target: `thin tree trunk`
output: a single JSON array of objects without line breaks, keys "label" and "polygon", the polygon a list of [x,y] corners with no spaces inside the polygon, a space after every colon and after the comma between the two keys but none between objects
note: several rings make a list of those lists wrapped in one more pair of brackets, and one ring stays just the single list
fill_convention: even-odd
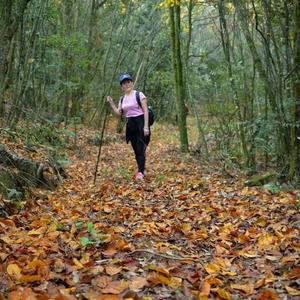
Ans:
[{"label": "thin tree trunk", "polygon": [[294,66],[295,74],[293,77],[293,94],[295,111],[294,124],[294,132],[293,136],[294,140],[294,152],[293,159],[291,162],[290,173],[292,175],[296,174],[299,178],[300,174],[300,0],[296,1],[294,31],[295,29],[294,46]]},{"label": "thin tree trunk", "polygon": [[267,71],[264,67],[263,62],[259,54],[256,46],[250,32],[248,25],[249,17],[247,14],[247,9],[245,3],[237,0],[233,0],[234,5],[237,11],[243,31],[245,37],[252,56],[258,72],[263,83],[267,98],[270,104],[270,106],[274,114],[277,119],[276,125],[276,129],[278,137],[277,156],[277,162],[280,167],[285,165],[285,158],[287,151],[285,150],[289,148],[290,141],[282,125],[286,123],[284,117],[278,104],[276,100],[276,91],[271,83],[270,83]]},{"label": "thin tree trunk", "polygon": [[[238,115],[239,122],[242,124],[244,123],[244,119],[242,113],[242,108],[240,103],[235,81],[233,75],[231,61],[231,53],[229,33],[227,27],[227,23],[225,17],[225,9],[224,0],[218,0],[218,4],[220,23],[220,30],[223,49],[225,57],[227,64],[227,68],[229,79],[233,93],[234,102],[238,109],[237,111]],[[253,163],[254,159],[249,157],[250,154],[247,148],[244,126],[240,124],[239,129],[239,133],[241,141],[243,151],[247,162]],[[249,165],[249,167],[253,168],[253,165]],[[246,110],[246,105],[243,109]]]},{"label": "thin tree trunk", "polygon": [[171,32],[172,52],[173,56],[174,82],[176,94],[176,103],[178,118],[178,123],[180,138],[180,147],[182,152],[188,152],[188,137],[187,133],[186,112],[185,97],[183,81],[183,70],[181,58],[180,35],[180,2],[169,7],[170,14]]},{"label": "thin tree trunk", "polygon": [[20,0],[17,6],[16,12],[13,11],[14,0],[0,0],[0,34],[1,38],[0,49],[0,116],[3,116],[4,112],[4,98],[5,92],[7,88],[6,84],[7,82],[7,77],[9,66],[9,58],[8,56],[11,45],[11,42],[19,26],[20,22],[22,22],[23,15],[25,11],[30,0]]}]

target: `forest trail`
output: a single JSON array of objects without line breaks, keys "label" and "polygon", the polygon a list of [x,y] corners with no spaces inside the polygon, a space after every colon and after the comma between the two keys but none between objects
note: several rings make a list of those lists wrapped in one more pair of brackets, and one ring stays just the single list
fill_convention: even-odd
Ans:
[{"label": "forest trail", "polygon": [[152,141],[148,149],[148,172],[145,181],[137,182],[132,179],[135,172],[135,163],[130,146],[117,136],[112,128],[106,133],[99,166],[99,172],[95,186],[93,180],[98,147],[89,145],[88,141],[94,133],[82,129],[80,135],[80,143],[70,158],[71,162],[67,169],[68,177],[58,189],[48,194],[44,191],[34,191],[34,198],[22,212],[7,219],[0,219],[1,264],[0,275],[0,300],[9,294],[9,299],[146,299],[261,299],[297,299],[300,295],[300,269],[299,210],[296,205],[296,195],[292,193],[281,193],[274,195],[259,188],[244,188],[242,178],[225,178],[221,173],[202,165],[189,155],[183,156],[178,152],[173,128],[155,125]]}]

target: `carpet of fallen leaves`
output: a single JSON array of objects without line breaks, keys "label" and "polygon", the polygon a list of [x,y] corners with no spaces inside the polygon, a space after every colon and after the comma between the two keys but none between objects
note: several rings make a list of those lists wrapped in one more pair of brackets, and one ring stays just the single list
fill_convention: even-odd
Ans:
[{"label": "carpet of fallen leaves", "polygon": [[0,220],[0,299],[86,299],[90,300],[141,299],[147,300],[154,299],[256,299],[260,300],[291,299],[300,299],[300,240],[299,236],[300,216],[296,203],[296,193],[286,192],[273,195],[261,188],[248,188],[243,185],[243,178],[227,178],[217,170],[201,164],[199,160],[189,155],[180,155],[174,128],[155,124],[147,159],[148,173],[144,182],[134,182],[135,164],[131,149],[111,127],[106,133],[95,185],[93,181],[98,148],[87,141],[96,133],[86,129],[81,129],[78,148],[69,152],[70,163],[67,169],[68,177],[55,191],[49,192],[38,190],[34,191],[23,210],[17,214]]}]

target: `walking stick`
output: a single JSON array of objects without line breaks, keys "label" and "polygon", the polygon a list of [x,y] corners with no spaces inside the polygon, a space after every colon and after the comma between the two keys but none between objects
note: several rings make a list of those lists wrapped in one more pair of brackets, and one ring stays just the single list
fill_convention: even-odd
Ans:
[{"label": "walking stick", "polygon": [[101,152],[102,148],[103,140],[104,133],[107,121],[108,111],[107,105],[105,105],[105,112],[104,119],[101,131],[100,141],[98,153],[96,165],[94,176],[94,180],[93,182],[95,185],[98,169],[98,167],[100,159]]}]

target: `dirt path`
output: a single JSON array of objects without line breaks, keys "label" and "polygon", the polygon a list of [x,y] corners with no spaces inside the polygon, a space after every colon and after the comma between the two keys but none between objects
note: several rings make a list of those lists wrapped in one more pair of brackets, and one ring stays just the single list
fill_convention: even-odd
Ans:
[{"label": "dirt path", "polygon": [[173,128],[157,127],[154,132],[155,137],[148,151],[148,173],[145,182],[135,182],[132,178],[135,172],[134,158],[130,148],[111,131],[106,136],[97,182],[92,184],[98,147],[87,144],[90,133],[83,131],[79,150],[73,151],[68,169],[68,179],[54,192],[36,191],[30,204],[19,214],[7,219],[0,219],[0,258],[2,262],[0,273],[0,292],[11,299],[199,299],[297,299],[300,295],[299,239],[300,215],[296,205],[296,197],[292,192],[273,195],[256,188],[244,188],[241,179],[226,179],[221,174],[203,167],[192,157],[180,155],[174,142]]}]

